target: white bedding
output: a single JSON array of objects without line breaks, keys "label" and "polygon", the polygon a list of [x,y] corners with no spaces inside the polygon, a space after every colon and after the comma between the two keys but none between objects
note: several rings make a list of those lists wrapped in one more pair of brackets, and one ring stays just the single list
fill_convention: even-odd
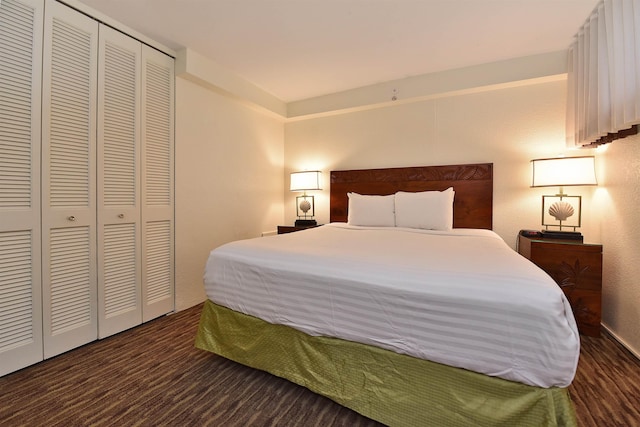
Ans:
[{"label": "white bedding", "polygon": [[547,274],[511,249],[498,235],[488,230],[456,229],[449,232],[390,227],[353,227],[339,222],[298,232],[233,242],[213,250],[208,259],[204,278],[207,295],[213,302],[272,323],[290,326],[311,335],[325,335],[382,347],[400,353],[539,387],[568,386],[574,377],[579,354],[579,337],[571,309],[562,291]]}]

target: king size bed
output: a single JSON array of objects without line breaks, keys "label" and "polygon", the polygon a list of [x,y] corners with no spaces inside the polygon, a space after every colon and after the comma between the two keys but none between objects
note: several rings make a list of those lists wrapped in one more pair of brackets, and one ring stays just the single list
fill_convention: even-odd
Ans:
[{"label": "king size bed", "polygon": [[579,352],[579,338],[573,314],[561,290],[548,275],[512,250],[492,230],[493,164],[460,165],[342,171],[331,171],[330,224],[293,233],[232,242],[211,251],[204,275],[207,296],[196,339],[196,346],[243,364],[266,371],[306,387],[364,415],[391,426],[538,426],[577,425],[567,388],[575,374]]}]

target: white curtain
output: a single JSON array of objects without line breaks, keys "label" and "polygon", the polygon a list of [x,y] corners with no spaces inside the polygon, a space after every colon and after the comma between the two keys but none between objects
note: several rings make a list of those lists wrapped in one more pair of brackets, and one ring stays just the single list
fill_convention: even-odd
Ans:
[{"label": "white curtain", "polygon": [[614,134],[632,127],[640,123],[640,0],[603,0],[596,7],[576,36],[569,50],[568,68],[567,129],[567,145],[573,147],[591,144],[610,134]]}]

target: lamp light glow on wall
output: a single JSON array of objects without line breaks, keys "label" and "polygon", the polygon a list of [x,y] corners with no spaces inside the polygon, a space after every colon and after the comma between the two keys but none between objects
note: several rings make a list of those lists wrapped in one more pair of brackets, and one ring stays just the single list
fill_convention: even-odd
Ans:
[{"label": "lamp light glow on wall", "polygon": [[314,196],[306,194],[306,191],[321,190],[321,171],[302,171],[291,173],[290,187],[290,191],[303,191],[303,196],[296,196],[296,214],[298,218],[295,222],[295,226],[312,226],[318,224],[314,218],[315,213]]},{"label": "lamp light glow on wall", "polygon": [[575,229],[581,226],[581,196],[570,196],[564,193],[563,186],[574,186],[597,185],[595,170],[595,156],[583,156],[581,157],[568,157],[537,159],[531,161],[532,169],[532,187],[544,187],[555,186],[559,187],[559,192],[554,195],[543,196],[542,207],[542,224],[547,231],[551,227],[557,227],[560,232],[564,229],[571,228],[573,233],[579,234]]}]

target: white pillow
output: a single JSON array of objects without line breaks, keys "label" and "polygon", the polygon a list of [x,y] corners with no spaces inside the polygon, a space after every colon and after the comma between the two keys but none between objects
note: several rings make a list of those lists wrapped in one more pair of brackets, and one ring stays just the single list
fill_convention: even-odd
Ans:
[{"label": "white pillow", "polygon": [[429,191],[412,193],[410,192],[397,192],[395,195],[395,211],[396,227],[402,227],[450,231],[453,227],[453,213],[454,189],[451,187],[443,191]]},{"label": "white pillow", "polygon": [[348,224],[359,226],[384,226],[395,227],[394,202],[394,195],[383,196],[375,195],[363,195],[351,192],[347,194],[349,199],[348,210]]}]

